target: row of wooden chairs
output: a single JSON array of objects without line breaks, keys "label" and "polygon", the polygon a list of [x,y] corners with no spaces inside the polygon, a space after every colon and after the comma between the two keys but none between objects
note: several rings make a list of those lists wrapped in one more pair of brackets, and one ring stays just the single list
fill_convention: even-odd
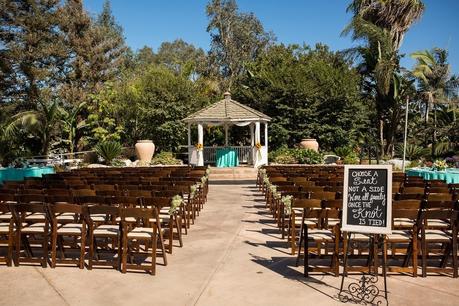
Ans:
[{"label": "row of wooden chairs", "polygon": [[[156,243],[160,243],[165,265],[167,262],[164,238],[169,237],[169,252],[172,252],[172,239],[177,238],[182,247],[182,228],[187,234],[187,229],[194,221],[207,198],[208,185],[205,180],[190,197],[190,183],[200,182],[202,176],[186,177],[189,170],[181,171],[179,180],[171,179],[155,186],[138,184],[138,188],[129,189],[113,184],[92,184],[89,189],[73,189],[69,179],[66,189],[33,189],[32,186],[40,186],[39,182],[50,181],[49,177],[42,180],[34,179],[18,184],[5,184],[0,190],[0,242],[7,245],[5,256],[1,257],[10,266],[12,261],[18,265],[24,259],[30,259],[45,266],[48,254],[47,250],[51,248],[51,266],[53,267],[62,259],[66,263],[76,263],[81,269],[86,256],[88,260],[88,267],[92,268],[94,261],[99,258],[99,252],[103,250],[121,252],[116,255],[117,263],[113,261],[108,264],[124,272],[128,269],[146,268],[138,264],[138,258],[150,254],[153,258],[146,270],[154,274],[156,261]],[[171,197],[178,194],[182,195],[184,200],[175,212],[169,212]],[[79,171],[64,174],[67,178],[79,176],[81,181],[94,174],[84,174]],[[78,246],[81,254],[77,258],[67,259],[67,254],[75,251]],[[94,170],[100,178],[117,173],[113,170],[103,174]],[[39,253],[42,257],[34,258],[35,251],[37,245],[41,246]],[[128,176],[124,169],[119,169],[119,173]],[[205,175],[205,169],[200,169],[199,173]],[[57,249],[61,254],[57,258]],[[97,247],[102,240],[102,247]],[[161,188],[169,184],[169,188]],[[181,220],[185,220],[184,227]]]},{"label": "row of wooden chairs", "polygon": [[[458,270],[457,257],[457,230],[458,226],[456,193],[451,193],[441,194],[425,192],[435,190],[434,184],[428,186],[424,185],[423,191],[420,197],[413,199],[402,199],[401,192],[394,194],[393,215],[393,223],[394,229],[393,234],[385,236],[383,255],[395,263],[389,266],[389,271],[417,274],[418,260],[421,262],[422,276],[426,276],[428,272],[452,273],[453,277],[457,277]],[[338,276],[339,262],[339,256],[346,252],[351,253],[352,257],[368,258],[369,250],[348,244],[348,234],[339,232],[340,224],[342,200],[337,194],[331,195],[320,194],[309,191],[294,188],[283,182],[296,181],[310,181],[310,177],[303,179],[297,176],[293,177],[287,177],[277,174],[271,182],[277,186],[276,191],[283,196],[290,195],[294,197],[289,214],[283,210],[283,202],[275,198],[269,188],[265,188],[262,179],[257,179],[257,184],[264,193],[267,204],[277,221],[284,239],[285,226],[288,226],[287,239],[294,255],[298,248],[297,263],[301,252],[304,249],[305,274],[311,271],[318,272],[328,272]],[[315,267],[310,266],[307,261],[312,257],[323,259],[329,256],[330,261],[327,266]],[[370,235],[353,234],[351,241],[369,244]],[[368,262],[365,266],[348,268],[349,271],[360,271],[371,268]],[[340,180],[335,176],[331,184]],[[405,176],[397,175],[396,181],[402,176],[405,182]],[[401,191],[409,191],[409,185]],[[321,180],[316,178],[315,182]]]}]

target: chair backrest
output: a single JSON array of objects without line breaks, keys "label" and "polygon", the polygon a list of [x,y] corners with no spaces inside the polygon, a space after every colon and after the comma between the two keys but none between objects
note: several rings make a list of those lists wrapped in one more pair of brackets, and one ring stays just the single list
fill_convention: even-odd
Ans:
[{"label": "chair backrest", "polygon": [[141,202],[139,197],[125,196],[121,197],[114,197],[110,198],[111,205],[117,205],[120,207],[125,207],[123,208],[130,207],[139,207],[141,206]]},{"label": "chair backrest", "polygon": [[113,191],[117,190],[117,186],[115,183],[114,185],[108,184],[93,184],[92,186],[91,184],[91,189],[98,191]]},{"label": "chair backrest", "polygon": [[448,193],[429,193],[426,195],[426,199],[430,201],[451,201],[453,200],[453,196],[452,194],[447,192]]},{"label": "chair backrest", "polygon": [[152,192],[148,190],[128,190],[127,193],[128,196],[131,197],[152,197]]},{"label": "chair backrest", "polygon": [[72,213],[82,215],[86,208],[85,205],[72,204],[66,203],[55,203],[53,204],[49,204],[48,207],[50,213],[53,218],[58,214],[65,213]]},{"label": "chair backrest", "polygon": [[324,191],[320,192],[314,192],[310,193],[310,199],[328,200],[332,200],[336,199],[336,193],[334,192],[329,192]]},{"label": "chair backrest", "polygon": [[142,220],[144,225],[148,224],[150,219],[157,218],[157,216],[156,209],[150,208],[131,207],[127,207],[125,208],[121,208],[120,210],[120,214],[121,220],[124,224],[126,218],[135,218],[138,220]]},{"label": "chair backrest", "polygon": [[46,196],[43,194],[20,194],[22,195],[18,195],[18,198],[19,202],[26,203],[44,203],[46,200]]},{"label": "chair backrest", "polygon": [[17,203],[19,204],[10,205],[10,209],[12,213],[15,224],[19,227],[22,227],[22,224],[26,216],[30,213],[41,213],[45,214],[45,222],[49,222],[50,219],[46,205],[45,205],[41,203]]},{"label": "chair backrest", "polygon": [[392,208],[397,210],[408,209],[419,210],[421,207],[422,200],[411,199],[407,199],[409,200],[396,200],[392,201]]},{"label": "chair backrest", "polygon": [[73,196],[69,195],[50,195],[46,196],[46,202],[49,203],[75,203],[75,200]]},{"label": "chair backrest", "polygon": [[319,208],[323,207],[321,205],[322,201],[319,199],[300,199],[294,198],[292,202],[292,207],[297,208]]},{"label": "chair backrest", "polygon": [[427,190],[425,190],[429,193],[450,193],[450,188],[449,190],[448,186],[444,186],[442,187],[427,187]]},{"label": "chair backrest", "polygon": [[167,197],[156,197],[152,198],[141,198],[142,204],[143,207],[148,208],[156,207],[156,208],[160,209],[163,207],[165,207],[170,206],[171,200],[171,198]]},{"label": "chair backrest", "polygon": [[72,194],[74,197],[89,196],[96,196],[96,191],[91,189],[72,189]]},{"label": "chair backrest", "polygon": [[88,223],[91,224],[93,223],[92,215],[97,215],[99,218],[101,214],[102,214],[106,215],[107,221],[114,222],[119,215],[120,217],[120,209],[119,207],[104,205],[95,205],[91,206],[85,206],[86,211],[85,212],[85,217]]},{"label": "chair backrest", "polygon": [[406,184],[404,188],[403,188],[401,193],[406,194],[424,194],[425,192],[425,188],[423,187],[406,187]]},{"label": "chair backrest", "polygon": [[71,190],[67,189],[57,188],[49,188],[44,192],[48,195],[53,196],[71,196],[72,194]]}]

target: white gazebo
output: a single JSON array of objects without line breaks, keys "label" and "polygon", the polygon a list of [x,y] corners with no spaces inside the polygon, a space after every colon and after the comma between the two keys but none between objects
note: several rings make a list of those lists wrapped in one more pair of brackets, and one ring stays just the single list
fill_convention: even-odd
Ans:
[{"label": "white gazebo", "polygon": [[[188,125],[188,159],[190,164],[201,166],[205,163],[211,163],[216,162],[216,158],[217,150],[223,147],[211,146],[204,147],[204,126],[223,126],[225,131],[225,144],[224,148],[229,148],[237,152],[239,161],[247,163],[257,167],[268,163],[268,122],[270,122],[271,118],[262,113],[231,99],[230,93],[226,92],[223,99],[183,119]],[[228,127],[232,125],[241,126],[248,126],[250,129],[251,141],[250,146],[230,146],[228,143]],[[196,144],[192,144],[191,137],[191,124],[197,124],[198,139]],[[264,126],[264,144],[261,143],[261,126],[262,122]]]}]

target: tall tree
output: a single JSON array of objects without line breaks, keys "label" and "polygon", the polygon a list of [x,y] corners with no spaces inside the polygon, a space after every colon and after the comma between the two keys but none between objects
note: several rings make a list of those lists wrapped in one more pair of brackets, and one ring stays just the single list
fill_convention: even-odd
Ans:
[{"label": "tall tree", "polygon": [[400,68],[399,62],[400,56],[398,52],[405,34],[413,23],[420,18],[424,10],[424,6],[421,0],[353,0],[347,9],[354,15],[352,21],[344,30],[343,34],[352,33],[353,40],[364,40],[364,45],[353,50],[360,54],[362,61],[360,68],[365,77],[364,84],[368,94],[375,102],[376,106],[381,153],[392,155],[394,149],[393,136],[396,132],[398,122],[392,122],[390,114],[397,103],[397,93],[394,87],[394,80]]},{"label": "tall tree", "polygon": [[272,121],[270,125],[270,145],[274,147],[289,146],[300,142],[302,138],[318,138],[322,150],[333,150],[338,147],[351,145],[355,145],[359,135],[366,130],[368,117],[372,110],[362,105],[359,86],[360,77],[357,71],[351,68],[340,53],[331,52],[326,46],[318,45],[314,49],[295,45],[289,46],[280,45],[271,47],[266,53],[258,57],[256,61],[248,65],[248,72],[239,85],[235,95],[236,99],[250,105],[272,117]]},{"label": "tall tree", "polygon": [[225,89],[231,89],[236,78],[243,74],[245,65],[256,58],[270,43],[274,38],[273,34],[265,32],[262,24],[253,13],[245,13],[239,12],[235,0],[211,0],[206,9],[209,22],[207,29],[211,36],[210,61],[216,71],[213,72],[223,77]]},{"label": "tall tree", "polygon": [[434,48],[432,51],[425,50],[412,53],[410,56],[416,60],[416,64],[411,73],[419,80],[419,89],[422,94],[425,101],[425,123],[429,125],[429,112],[433,107],[434,113],[432,135],[432,153],[435,154],[435,147],[437,140],[437,104],[442,103],[444,104],[449,102],[448,97],[455,93],[459,86],[458,77],[451,75],[450,66],[447,61],[448,54],[446,50],[439,48]]},{"label": "tall tree", "polygon": [[66,56],[66,49],[63,42],[63,36],[59,26],[62,13],[59,9],[60,0],[36,0],[32,1],[22,0],[0,0],[0,58],[0,67],[2,79],[0,87],[2,94],[0,99],[4,102],[19,101],[23,108],[36,108],[38,101],[51,93],[62,78],[63,68],[62,64]]},{"label": "tall tree", "polygon": [[184,76],[189,76],[195,79],[205,70],[206,56],[203,50],[192,45],[180,39],[178,39],[172,42],[163,42],[159,48],[156,57],[157,62],[165,65],[173,71]]},{"label": "tall tree", "polygon": [[66,63],[67,70],[65,77],[65,82],[61,90],[61,94],[69,104],[75,106],[84,101],[88,101],[89,95],[94,94],[105,82],[113,80],[120,72],[126,49],[121,27],[115,21],[111,13],[109,2],[104,3],[104,9],[98,17],[96,21],[93,21],[83,7],[82,0],[68,0],[62,8],[63,13],[62,28],[66,38],[66,44],[68,47],[68,57]]}]

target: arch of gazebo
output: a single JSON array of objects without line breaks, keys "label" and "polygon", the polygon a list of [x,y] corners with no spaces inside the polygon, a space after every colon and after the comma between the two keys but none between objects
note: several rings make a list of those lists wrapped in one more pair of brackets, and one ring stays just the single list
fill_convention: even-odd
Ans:
[{"label": "arch of gazebo", "polygon": [[[190,164],[201,166],[207,163],[212,163],[216,161],[217,150],[225,148],[235,151],[240,160],[244,161],[257,167],[268,163],[268,123],[272,119],[264,114],[238,102],[231,99],[230,93],[226,92],[223,99],[200,110],[183,119],[188,125],[188,159]],[[228,128],[233,125],[242,127],[246,126],[250,128],[251,142],[250,146],[230,146],[228,142]],[[225,143],[224,147],[212,146],[208,147],[204,146],[204,126],[223,126],[225,133]],[[192,144],[191,139],[191,128],[193,124],[197,125],[198,139],[197,144]],[[261,143],[261,124],[264,124],[264,144]]]}]

